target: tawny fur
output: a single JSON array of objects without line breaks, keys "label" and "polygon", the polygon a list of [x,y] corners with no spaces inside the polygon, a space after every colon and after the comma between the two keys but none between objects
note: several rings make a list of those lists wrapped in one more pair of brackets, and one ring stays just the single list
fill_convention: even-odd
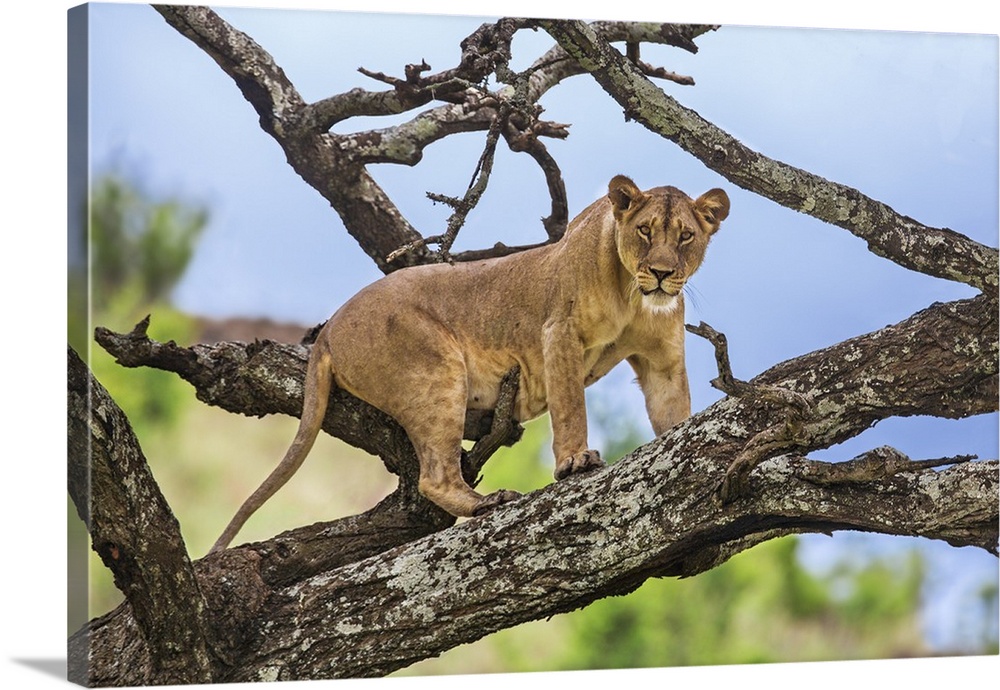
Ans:
[{"label": "tawny fur", "polygon": [[514,491],[500,491],[483,497],[464,482],[460,467],[462,433],[467,409],[493,409],[502,376],[516,364],[521,368],[514,415],[520,422],[550,411],[557,479],[604,465],[597,451],[588,448],[584,389],[626,359],[635,371],[654,431],[659,435],[691,414],[684,355],[683,285],[700,266],[710,239],[729,212],[729,198],[717,188],[694,200],[671,186],[641,192],[628,177],[616,176],[609,182],[609,192],[574,219],[559,242],[506,257],[467,263],[429,265],[398,270],[362,290],[337,311],[320,332],[309,356],[303,412],[297,435],[281,463],[241,508],[211,550],[225,549],[247,519],[298,470],[318,434],[333,384],[393,416],[407,432],[420,461],[419,489],[423,495],[455,516],[474,516],[518,497]]}]

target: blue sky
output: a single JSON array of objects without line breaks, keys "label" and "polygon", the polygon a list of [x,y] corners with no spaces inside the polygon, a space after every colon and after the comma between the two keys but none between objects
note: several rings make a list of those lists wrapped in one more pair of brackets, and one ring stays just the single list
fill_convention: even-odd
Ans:
[{"label": "blue sky", "polygon": [[[8,553],[31,554],[33,567],[6,569],[3,608],[17,626],[6,626],[3,638],[6,654],[0,662],[0,677],[18,687],[63,687],[65,598],[59,594],[65,588],[65,443],[61,434],[51,432],[62,424],[65,379],[62,366],[64,329],[58,315],[65,308],[63,242],[68,207],[61,191],[65,158],[66,11],[79,0],[36,0],[10,4],[0,25],[0,50],[9,68],[4,73],[5,92],[11,96],[0,114],[4,127],[4,158],[8,171],[8,231],[4,237],[5,270],[0,272],[5,320],[0,349],[5,361],[19,364],[5,368],[5,389],[17,392],[17,405],[8,406],[7,428],[18,431],[7,436],[11,461],[7,466],[8,490],[2,509],[9,524],[32,524],[32,528],[7,532]],[[1000,33],[998,4],[974,0],[950,0],[946,3],[909,3],[902,12],[897,3],[874,3],[869,0],[839,0],[834,3],[789,3],[785,0],[700,0],[696,3],[598,3],[579,0],[481,0],[475,4],[478,12],[710,22],[728,25],[792,26]],[[913,687],[938,687],[957,678],[996,677],[1000,657],[852,664],[731,667],[631,671],[626,680],[635,687],[661,687],[665,681],[702,683],[707,679],[793,683],[806,680],[812,688],[840,688],[854,679],[866,687],[880,682],[907,682]],[[226,156],[256,148],[273,157],[255,169],[281,174],[283,163],[270,142],[262,143],[245,104],[221,101],[233,98],[233,86],[213,74],[214,66],[196,62],[189,52],[165,47],[180,44],[157,29],[149,51],[154,56],[186,54],[187,72],[175,61],[168,69],[192,80],[193,91],[203,79],[216,79],[212,112],[229,113],[227,127],[215,126],[204,148],[234,128],[241,134],[226,150]],[[137,170],[144,161],[155,161],[143,173],[157,189],[192,191],[214,201],[223,199],[218,175],[198,175],[207,158],[171,163],[144,149],[149,137],[132,135],[130,154],[140,158],[132,164]],[[850,166],[850,154],[864,153],[850,137],[837,137],[839,120],[822,118],[824,126],[802,134],[802,122],[778,116],[779,135],[767,139],[765,153],[779,155],[773,148],[795,141],[800,145],[794,156],[808,156],[828,132],[824,156],[845,156],[837,174],[876,170],[872,159],[863,154],[864,166]],[[322,204],[292,176],[282,184],[247,187],[254,195],[282,186],[278,207],[314,209],[318,234],[338,232]],[[948,545],[935,543],[933,557],[937,566],[935,578],[950,581],[996,571],[996,559],[978,559],[969,567]],[[399,11],[405,4],[396,0],[227,0],[227,4],[363,9],[369,11]],[[156,59],[152,69],[144,43],[135,42],[123,65],[139,60],[164,83],[147,83],[145,90],[136,85],[119,110],[129,109],[131,99],[148,99],[151,88],[167,88],[174,94],[184,91],[171,79],[163,80],[167,57]],[[764,117],[752,117],[766,104],[748,97],[753,107],[737,128],[729,118],[742,111],[726,109],[724,92],[716,95],[722,105],[711,114],[756,145],[763,146],[760,138],[750,139],[746,128],[766,128]],[[706,65],[692,70],[700,84],[681,97],[687,102],[710,85],[706,62],[721,60],[719,42],[703,43],[704,49],[694,60]],[[915,214],[933,201],[934,191],[921,186],[892,202]],[[760,52],[776,50],[768,43],[747,54],[737,54],[720,75],[749,73]],[[467,0],[420,0],[421,11],[457,13],[468,11]],[[465,678],[408,679],[410,685],[439,688],[465,685]],[[929,185],[950,180],[954,171],[935,175],[936,159],[920,158]],[[923,87],[931,99],[963,80],[952,77]],[[770,111],[808,106],[818,95],[776,102]],[[966,204],[951,204],[950,214],[973,200],[973,206],[995,208],[995,202],[983,203],[978,190],[962,197]],[[520,675],[517,682],[533,688],[552,683],[553,676]],[[987,79],[980,99],[995,109],[997,83]],[[754,85],[768,80],[731,78],[730,89],[753,92]],[[910,176],[912,158],[892,171],[886,181]],[[510,683],[501,675],[478,678],[476,682],[488,688]],[[779,337],[771,338],[765,351],[777,348],[771,360],[787,352]],[[593,189],[570,190],[579,203],[598,192],[596,181]],[[891,63],[870,74],[907,71],[905,63]],[[924,138],[919,132],[901,151],[919,151]],[[791,55],[786,69],[816,64]],[[910,129],[907,117],[888,121],[891,128]],[[737,358],[738,373],[753,372],[753,363]],[[721,235],[713,250],[713,264],[720,260],[724,246]],[[938,435],[954,446],[957,434],[949,428]],[[123,32],[108,40],[109,48],[130,37]],[[120,122],[121,129],[132,131],[142,121]],[[700,318],[715,319],[703,300]],[[170,117],[183,121],[186,112],[176,107]],[[829,541],[855,548],[840,535]],[[355,254],[354,263],[364,268],[368,260]],[[848,113],[863,116],[867,109],[858,106]],[[997,153],[995,143],[983,145],[987,153]],[[344,73],[339,69],[328,69],[329,79]],[[779,226],[785,227],[791,215],[781,214]],[[25,334],[43,334],[26,345]],[[793,79],[791,83],[812,83],[811,78]],[[956,229],[971,232],[949,216]],[[340,261],[335,270],[344,271],[348,261]],[[993,430],[976,438],[996,438]],[[331,263],[337,254],[321,255]],[[583,129],[576,119],[575,137]],[[888,270],[883,261],[875,271]],[[157,125],[167,132],[169,122]],[[744,199],[741,213],[750,208]],[[157,24],[146,18],[147,28]],[[197,127],[187,137],[198,136]],[[885,324],[895,315],[885,314]]]},{"label": "blue sky", "polygon": [[[661,47],[644,48],[643,59],[694,77],[698,86],[663,85],[666,91],[753,148],[772,157],[854,187],[927,224],[953,228],[991,246],[997,246],[997,41],[995,36],[727,26],[698,40],[698,55]],[[311,325],[324,319],[379,272],[347,235],[329,205],[294,173],[233,84],[211,60],[146,6],[93,5],[91,31],[91,154],[94,171],[117,170],[136,175],[153,194],[176,195],[209,205],[213,217],[188,273],[174,296],[179,307],[206,316],[263,316]],[[867,252],[863,242],[838,229],[749,194],[728,183],[670,143],[623,119],[620,110],[589,77],[579,76],[554,89],[543,101],[548,119],[572,124],[569,140],[547,144],[564,171],[572,214],[603,193],[611,176],[626,172],[644,187],[671,183],[693,196],[720,185],[732,196],[732,213],[715,240],[688,301],[687,322],[706,321],[728,335],[735,374],[745,379],[780,361],[895,322],[932,303],[970,295],[967,288],[904,270]],[[478,18],[223,9],[220,13],[269,51],[308,101],[357,87],[382,88],[355,71],[360,66],[397,75],[406,64],[424,59],[437,71],[457,63],[459,41],[482,22]],[[498,157],[491,187],[460,235],[459,249],[540,240],[548,202],[541,176],[528,157],[505,152]],[[415,226],[428,235],[443,229],[448,209],[427,202],[424,192],[462,193],[482,147],[482,134],[468,134],[434,145],[416,169],[382,166],[372,171]],[[851,442],[816,456],[839,460],[888,442],[918,458],[972,452],[997,457],[996,415],[968,420],[887,420]],[[711,347],[694,337],[687,344],[694,408],[701,409],[719,397],[706,383],[715,375]],[[642,418],[641,397],[627,369],[619,369],[594,388],[591,398]],[[940,572],[996,574],[997,562],[991,555],[929,546]],[[522,66],[551,45],[542,32],[520,36],[513,46]],[[828,540],[808,541],[818,563]]]}]

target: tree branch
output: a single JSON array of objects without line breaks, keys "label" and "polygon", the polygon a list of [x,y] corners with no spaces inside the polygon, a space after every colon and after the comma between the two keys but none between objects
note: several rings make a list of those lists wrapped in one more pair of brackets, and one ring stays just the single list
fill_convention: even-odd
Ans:
[{"label": "tree branch", "polygon": [[748,383],[735,378],[731,370],[726,336],[703,322],[696,326],[686,325],[686,330],[709,340],[715,348],[719,377],[711,381],[712,386],[731,396],[755,400],[760,403],[778,405],[785,410],[785,417],[752,437],[731,463],[718,489],[719,497],[725,503],[729,503],[748,492],[747,481],[751,470],[765,460],[778,454],[795,448],[804,442],[804,425],[814,417],[815,409],[812,399],[808,396],[774,386]]},{"label": "tree branch", "polygon": [[[204,602],[176,520],[152,476],[128,420],[101,385],[91,375],[77,354],[68,348],[68,461],[69,493],[91,535],[93,548],[114,576],[115,584],[126,597],[127,605],[143,641],[154,653],[149,660],[149,672],[162,683],[194,683],[211,681],[210,624]],[[92,641],[82,635],[70,649],[69,675],[79,682],[89,685],[89,656]]]},{"label": "tree branch", "polygon": [[847,230],[867,242],[872,252],[911,270],[967,284],[995,295],[1000,281],[1000,262],[997,250],[978,243],[957,232],[925,226],[852,188],[832,182],[757,153],[660,90],[635,66],[584,22],[547,20],[539,22],[579,64],[624,108],[627,119],[635,119],[651,130],[672,141],[733,183],[789,208],[803,212]]},{"label": "tree branch", "polygon": [[550,241],[556,241],[562,237],[568,225],[569,215],[567,196],[564,182],[560,168],[543,143],[535,136],[522,132],[512,132],[508,130],[505,135],[509,148],[516,152],[525,152],[534,159],[544,174],[551,201],[551,212],[542,221]]},{"label": "tree branch", "polygon": [[[225,342],[182,347],[173,342],[159,343],[147,337],[148,316],[129,333],[119,334],[102,327],[95,328],[95,340],[124,367],[148,366],[176,373],[195,388],[198,400],[231,412],[257,417],[269,414],[286,414],[298,418],[302,405],[302,390],[309,350],[306,345],[291,345],[268,340],[251,343]],[[381,457],[390,471],[396,474],[409,465],[408,454],[401,451],[401,447],[409,448],[409,442],[403,430],[391,417],[340,389],[334,388],[323,427],[324,431],[356,447]],[[490,432],[493,415],[490,411],[472,410],[467,414],[464,438],[475,441]]]},{"label": "tree branch", "polygon": [[[690,25],[632,22],[599,21],[589,24],[594,32],[609,43],[622,42],[629,44],[653,43],[674,46],[692,53],[699,52],[694,39],[708,32],[718,29],[717,25]],[[532,101],[536,101],[546,92],[565,79],[588,72],[558,43],[532,64],[532,75],[530,80],[529,97]],[[544,27],[544,22],[536,22],[537,25]]]},{"label": "tree branch", "polygon": [[[382,554],[272,591],[268,606],[257,609],[258,626],[248,637],[245,656],[223,671],[216,681],[288,680],[382,675],[502,628],[572,610],[609,595],[629,592],[650,576],[691,575],[716,565],[749,546],[781,534],[848,529],[926,536],[996,550],[998,468],[997,461],[965,463],[939,473],[924,469],[846,488],[807,482],[811,461],[783,457],[759,467],[755,494],[738,506],[725,507],[704,498],[721,475],[722,466],[698,459],[711,456],[711,440],[699,435],[694,418],[660,440],[639,449],[609,469],[557,483],[494,512]],[[112,648],[124,639],[128,626],[127,612],[121,610],[104,622],[99,631],[101,646]],[[124,664],[141,663],[141,655],[126,646]]]},{"label": "tree branch", "polygon": [[392,265],[383,258],[396,248],[421,237],[360,163],[354,160],[337,146],[337,136],[317,131],[315,114],[306,105],[269,54],[245,34],[236,30],[210,9],[204,7],[156,5],[156,9],[169,24],[211,56],[234,81],[259,115],[262,127],[283,149],[292,168],[331,204],[343,221],[347,230],[384,273],[427,260],[426,252],[413,251]]},{"label": "tree branch", "polygon": [[[262,545],[233,550],[247,565],[246,581],[270,591],[239,648],[242,657],[215,680],[329,677],[333,659],[335,676],[379,675],[504,627],[576,608],[603,596],[628,592],[653,575],[693,575],[762,540],[793,532],[852,529],[924,536],[996,551],[998,462],[966,462],[944,471],[893,466],[880,478],[847,482],[816,481],[826,471],[807,460],[786,456],[766,460],[749,473],[750,492],[727,505],[712,498],[730,463],[756,435],[783,419],[784,410],[752,396],[722,399],[607,470],[563,481],[446,531],[316,574],[293,555],[306,537],[286,534]],[[750,386],[776,387],[811,397],[818,413],[804,425],[802,452],[840,442],[890,415],[927,414],[958,417],[997,409],[997,302],[982,297],[935,305],[896,325],[778,365],[748,382]],[[299,400],[305,348],[270,344],[179,347],[155,344],[142,337],[120,339],[104,333],[98,339],[126,365],[150,364],[184,373],[206,401],[259,415],[281,398],[267,391],[282,388]],[[101,647],[112,648],[126,638],[130,620],[125,610],[91,627]],[[309,535],[303,553],[324,551],[325,525],[295,531]],[[130,649],[117,663],[141,663],[141,649]],[[261,575],[264,560],[272,572]]]},{"label": "tree branch", "polygon": [[[441,652],[460,641],[468,642],[503,627],[572,610],[604,596],[629,592],[651,575],[696,572],[705,560],[712,560],[728,545],[758,531],[859,529],[897,532],[907,524],[910,501],[935,504],[925,515],[934,527],[919,529],[930,537],[990,521],[986,515],[969,515],[968,506],[989,504],[997,486],[997,463],[971,463],[940,473],[921,473],[854,492],[832,495],[804,482],[791,481],[779,464],[772,473],[782,477],[778,486],[770,484],[742,510],[733,513],[696,498],[706,490],[704,467],[683,461],[663,444],[653,444],[608,470],[567,483],[558,483],[483,520],[474,520],[378,557],[302,583],[277,617],[278,622],[253,650],[264,666],[281,662],[280,679],[309,678],[331,671],[325,661],[333,656],[342,662],[333,670],[337,676],[377,676]],[[312,643],[302,653],[281,644],[294,631]],[[358,609],[361,602],[381,601],[380,611],[364,614]],[[240,668],[233,680],[250,680],[257,669]],[[887,501],[882,490],[910,498]]]},{"label": "tree branch", "polygon": [[500,103],[499,111],[493,121],[488,132],[484,149],[477,164],[473,177],[462,199],[457,199],[429,193],[429,197],[436,201],[446,203],[454,209],[447,222],[446,232],[440,235],[423,238],[415,243],[410,243],[392,252],[387,258],[391,261],[400,255],[427,244],[438,244],[436,255],[438,261],[448,262],[452,261],[450,250],[469,212],[477,205],[488,185],[492,170],[496,147],[500,137],[501,130],[505,128],[512,109],[511,103],[505,100]]},{"label": "tree branch", "polygon": [[349,153],[353,159],[363,164],[380,163],[394,163],[412,166],[422,161],[424,149],[431,144],[453,134],[488,129],[497,117],[497,102],[491,98],[474,97],[470,95],[470,100],[460,105],[446,105],[421,113],[409,122],[384,129],[366,131],[338,137],[338,145],[342,152]]},{"label": "tree branch", "polygon": [[[427,76],[428,65],[407,65],[405,79],[364,71],[368,75],[393,86],[392,91],[372,92],[356,89],[307,105],[272,57],[249,37],[233,28],[207,7],[155,6],[168,23],[210,55],[235,82],[258,114],[263,129],[281,145],[292,168],[332,204],[352,236],[383,272],[440,258],[425,247],[428,242],[410,224],[365,169],[365,164],[390,162],[414,165],[421,159],[424,147],[452,133],[488,129],[498,113],[482,99],[503,100],[506,88],[486,97],[481,85],[490,74],[502,74],[510,57],[510,43],[517,30],[535,26],[535,20],[507,18],[483,25],[462,42],[462,57],[457,67]],[[566,136],[566,126],[529,119],[503,134],[514,151],[527,151],[545,173],[552,200],[552,214],[543,221],[550,242],[561,236],[566,224],[565,191],[556,164],[537,140],[537,136]],[[622,22],[595,23],[595,28],[609,39],[665,43],[695,52],[693,38],[716,27]],[[562,79],[583,71],[557,47],[528,69],[520,98],[529,105]],[[355,115],[395,115],[424,105],[434,100],[450,103],[417,115],[407,126],[342,135],[328,131],[336,124]],[[498,247],[453,255],[455,260],[468,260],[518,251],[520,247]],[[405,246],[409,251],[393,253]]]},{"label": "tree branch", "polygon": [[836,463],[828,463],[817,461],[810,461],[801,477],[816,484],[827,485],[879,481],[906,471],[916,471],[973,461],[977,456],[967,455],[918,461],[914,461],[896,449],[887,446],[883,446],[867,452],[850,460]]},{"label": "tree branch", "polygon": [[[389,497],[365,514],[322,525],[321,529],[306,528],[292,531],[255,547],[274,572],[266,576],[266,581],[283,580],[293,573],[314,572],[345,563],[344,557],[370,555],[451,525],[455,519],[418,493],[419,463],[406,432],[388,415],[344,391],[334,387],[323,426],[325,432],[380,458],[388,470],[399,477],[399,485]],[[160,343],[147,338],[148,316],[128,334],[119,334],[98,327],[95,340],[126,367],[151,366],[176,373],[195,387],[197,397],[204,403],[249,416],[273,414],[301,415],[308,347],[267,341],[248,344],[235,342],[181,347],[172,342]],[[503,445],[511,445],[519,439],[524,429],[511,419],[510,410],[468,412],[464,437],[477,442],[488,436],[488,444],[475,446],[464,469],[466,481],[473,482],[492,453]]]}]

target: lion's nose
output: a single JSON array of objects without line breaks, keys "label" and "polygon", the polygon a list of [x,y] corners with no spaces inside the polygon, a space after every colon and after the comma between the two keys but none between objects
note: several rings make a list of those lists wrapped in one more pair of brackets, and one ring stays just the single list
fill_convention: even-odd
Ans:
[{"label": "lion's nose", "polygon": [[652,267],[649,269],[659,283],[666,279],[670,277],[676,273],[676,269],[657,269]]}]

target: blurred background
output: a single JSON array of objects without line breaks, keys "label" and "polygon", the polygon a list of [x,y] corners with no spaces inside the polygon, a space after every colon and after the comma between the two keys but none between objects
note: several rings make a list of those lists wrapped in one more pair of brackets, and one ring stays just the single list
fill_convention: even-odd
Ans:
[{"label": "blurred background", "polygon": [[[292,171],[228,76],[147,6],[96,4],[89,8],[89,132],[90,182],[80,195],[74,241],[90,248],[93,271],[70,276],[71,318],[90,311],[90,324],[70,323],[74,348],[91,351],[92,370],[128,414],[194,557],[202,556],[236,509],[280,458],[297,425],[293,418],[246,419],[200,404],[187,384],[162,371],[121,369],[86,337],[93,324],[125,331],[151,312],[151,337],[183,343],[268,337],[293,342],[380,273],[344,231],[336,212]],[[630,596],[604,600],[578,612],[508,630],[405,670],[401,674],[604,668],[997,653],[997,559],[985,552],[921,540],[842,533],[771,541],[691,580],[652,580]],[[697,86],[662,85],[682,103],[768,156],[852,186],[927,224],[952,228],[992,246],[997,245],[997,38],[991,36],[763,28],[729,25],[698,39],[699,53],[644,46],[643,60],[695,78]],[[569,140],[545,142],[564,171],[572,215],[603,193],[613,174],[628,173],[642,188],[670,183],[695,196],[713,186],[725,187],[733,207],[687,297],[687,322],[705,321],[728,335],[735,374],[746,379],[781,361],[900,320],[931,303],[972,296],[968,288],[906,271],[867,252],[862,240],[735,188],[672,145],[622,118],[620,110],[588,76],[561,84],[542,100],[548,119],[572,124]],[[356,72],[358,66],[399,76],[404,65],[425,60],[437,71],[457,64],[460,42],[483,18],[221,9],[220,14],[267,49],[308,101],[357,87],[383,88]],[[379,460],[324,437],[298,475],[249,522],[238,541],[266,538],[284,529],[366,510],[395,486]],[[542,175],[527,157],[499,150],[490,188],[459,236],[457,249],[540,241],[549,204]],[[429,148],[418,168],[369,168],[407,217],[424,235],[442,231],[449,211],[426,200],[425,192],[460,195],[471,177],[485,138],[481,133],[452,137]],[[997,416],[965,420],[889,419],[852,441],[814,456],[837,461],[886,442],[917,458],[970,453],[997,458]],[[595,446],[612,459],[653,437],[629,369],[623,366],[587,391]],[[524,441],[487,464],[485,483],[528,491],[552,480],[547,421],[530,423]],[[712,347],[693,337],[687,344],[694,409],[718,400]],[[120,600],[102,565],[94,559],[88,616],[100,615]],[[515,67],[525,67],[552,44],[545,33],[522,32],[514,42]],[[392,119],[344,122],[338,132],[388,126]]]}]

